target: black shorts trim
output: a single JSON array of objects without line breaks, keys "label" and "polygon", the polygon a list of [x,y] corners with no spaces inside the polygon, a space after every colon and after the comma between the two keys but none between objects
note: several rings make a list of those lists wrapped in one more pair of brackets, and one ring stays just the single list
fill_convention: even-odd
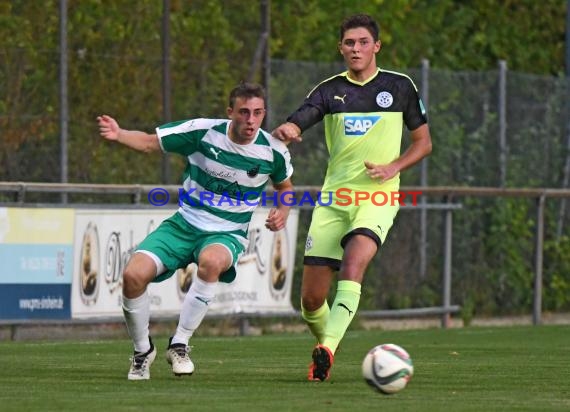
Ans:
[{"label": "black shorts trim", "polygon": [[327,266],[332,268],[333,270],[337,271],[340,270],[341,260],[330,258],[325,257],[309,256],[305,256],[303,261],[304,265],[321,266]]},{"label": "black shorts trim", "polygon": [[368,237],[372,239],[376,244],[377,248],[380,248],[381,244],[381,240],[376,233],[371,230],[367,228],[361,227],[362,228],[357,228],[346,234],[341,240],[341,245],[344,249],[350,238],[355,235],[363,235]]}]

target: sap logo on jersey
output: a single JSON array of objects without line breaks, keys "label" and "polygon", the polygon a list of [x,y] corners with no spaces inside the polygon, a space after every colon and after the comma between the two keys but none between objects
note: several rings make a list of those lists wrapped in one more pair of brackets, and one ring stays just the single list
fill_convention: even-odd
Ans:
[{"label": "sap logo on jersey", "polygon": [[345,136],[363,136],[380,120],[381,116],[345,116],[344,120],[345,132]]}]

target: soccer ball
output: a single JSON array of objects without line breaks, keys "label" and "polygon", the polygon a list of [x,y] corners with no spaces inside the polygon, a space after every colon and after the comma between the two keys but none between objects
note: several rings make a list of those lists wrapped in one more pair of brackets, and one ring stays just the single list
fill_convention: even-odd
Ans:
[{"label": "soccer ball", "polygon": [[384,394],[392,394],[400,391],[405,388],[407,384],[413,375],[414,370],[411,358],[407,351],[395,344],[382,344],[371,349],[364,358],[362,365],[362,373],[365,380],[369,385]]}]

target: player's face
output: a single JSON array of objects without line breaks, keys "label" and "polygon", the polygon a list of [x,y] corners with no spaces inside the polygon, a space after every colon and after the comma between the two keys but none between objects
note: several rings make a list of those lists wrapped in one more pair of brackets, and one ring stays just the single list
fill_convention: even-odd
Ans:
[{"label": "player's face", "polygon": [[356,80],[365,80],[376,72],[376,61],[375,57],[381,46],[380,40],[374,41],[369,31],[364,28],[349,29],[345,32],[342,40],[339,44],[339,49],[347,65],[351,75],[356,76]]},{"label": "player's face", "polygon": [[257,134],[265,115],[265,105],[263,99],[255,97],[247,99],[238,97],[235,101],[234,106],[227,109],[228,115],[232,121],[230,133],[230,138],[237,143],[243,144],[251,143]]}]

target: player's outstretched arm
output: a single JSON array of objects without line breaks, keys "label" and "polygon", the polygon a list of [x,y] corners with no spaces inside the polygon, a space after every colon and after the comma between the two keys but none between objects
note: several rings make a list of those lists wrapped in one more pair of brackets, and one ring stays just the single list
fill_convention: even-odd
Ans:
[{"label": "player's outstretched arm", "polygon": [[100,135],[107,140],[118,142],[136,150],[144,152],[160,151],[160,145],[156,134],[150,134],[140,131],[134,131],[121,129],[119,125],[115,119],[107,115],[102,115],[97,117]]},{"label": "player's outstretched arm", "polygon": [[276,138],[282,141],[287,144],[291,142],[302,142],[301,130],[295,123],[287,122],[282,124],[272,131],[272,135]]},{"label": "player's outstretched arm", "polygon": [[293,194],[293,186],[290,179],[288,179],[278,184],[272,185],[277,192],[277,199],[279,200],[279,204],[275,207],[271,209],[266,220],[265,227],[272,231],[277,231],[283,229],[286,225],[291,205],[294,204]]}]

